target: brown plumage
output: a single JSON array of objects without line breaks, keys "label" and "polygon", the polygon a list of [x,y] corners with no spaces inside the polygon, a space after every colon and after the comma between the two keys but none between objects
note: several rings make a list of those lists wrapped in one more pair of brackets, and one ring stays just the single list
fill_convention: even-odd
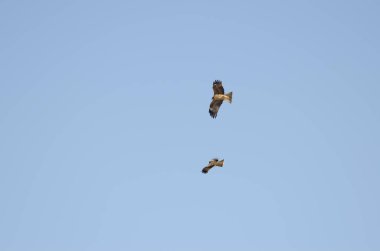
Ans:
[{"label": "brown plumage", "polygon": [[217,116],[218,111],[224,100],[228,101],[230,104],[232,101],[232,92],[230,92],[226,94],[224,94],[224,88],[221,80],[215,80],[213,83],[213,88],[214,94],[212,98],[212,101],[210,105],[209,110],[210,115],[212,118],[216,118]]},{"label": "brown plumage", "polygon": [[202,169],[202,173],[208,173],[209,170],[215,166],[217,166],[222,167],[224,163],[224,160],[220,160],[220,162],[217,158],[213,158],[215,159],[210,160],[208,165]]}]

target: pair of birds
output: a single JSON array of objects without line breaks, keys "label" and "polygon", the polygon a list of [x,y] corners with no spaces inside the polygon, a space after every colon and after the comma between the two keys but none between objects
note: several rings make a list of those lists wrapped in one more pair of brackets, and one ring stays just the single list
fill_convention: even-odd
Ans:
[{"label": "pair of birds", "polygon": [[[226,102],[232,103],[232,92],[226,93],[225,95],[224,88],[221,80],[215,80],[213,83],[213,88],[214,94],[209,109],[210,116],[215,119],[220,108],[223,102],[224,101],[228,101]],[[210,160],[208,165],[202,169],[202,173],[208,173],[209,170],[215,166],[222,167],[224,164],[224,160],[220,160],[217,158],[213,158],[215,159]]]}]

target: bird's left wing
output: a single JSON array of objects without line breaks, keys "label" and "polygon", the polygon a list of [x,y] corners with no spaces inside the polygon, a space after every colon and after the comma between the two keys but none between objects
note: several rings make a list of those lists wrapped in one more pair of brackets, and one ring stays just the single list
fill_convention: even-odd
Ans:
[{"label": "bird's left wing", "polygon": [[202,173],[206,173],[204,174],[208,173],[209,170],[213,167],[214,167],[214,164],[211,164],[211,163],[202,169]]},{"label": "bird's left wing", "polygon": [[212,102],[210,104],[209,111],[210,115],[212,118],[216,118],[218,111],[223,102],[222,100],[212,100]]}]

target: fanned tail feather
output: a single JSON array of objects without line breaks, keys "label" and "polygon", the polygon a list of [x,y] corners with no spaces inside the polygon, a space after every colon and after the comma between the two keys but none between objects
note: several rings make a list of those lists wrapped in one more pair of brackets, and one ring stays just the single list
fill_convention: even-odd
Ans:
[{"label": "fanned tail feather", "polygon": [[230,92],[224,95],[227,96],[227,101],[230,103],[232,103],[232,98],[233,92]]},{"label": "fanned tail feather", "polygon": [[224,163],[224,160],[222,160],[218,161],[215,165],[221,167],[223,167]]}]

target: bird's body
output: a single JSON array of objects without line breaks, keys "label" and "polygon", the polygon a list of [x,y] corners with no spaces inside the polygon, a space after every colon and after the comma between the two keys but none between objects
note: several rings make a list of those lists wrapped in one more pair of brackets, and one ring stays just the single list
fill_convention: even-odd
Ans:
[{"label": "bird's body", "polygon": [[208,165],[202,169],[202,173],[208,173],[209,170],[215,166],[222,167],[224,164],[224,160],[220,160],[220,162],[217,158],[213,158],[215,159],[210,160]]},{"label": "bird's body", "polygon": [[[212,99],[215,100],[219,100],[223,101],[225,100],[229,102],[230,104],[232,101],[232,100],[230,96],[228,95],[229,93],[225,95],[223,94],[215,94]],[[232,91],[231,94],[232,96]]]},{"label": "bird's body", "polygon": [[214,94],[212,98],[212,101],[210,105],[209,110],[210,115],[212,118],[216,118],[218,111],[223,102],[224,101],[228,101],[230,104],[232,101],[232,92],[226,93],[225,95],[223,86],[222,81],[218,80],[215,80],[213,83],[213,88]]}]

